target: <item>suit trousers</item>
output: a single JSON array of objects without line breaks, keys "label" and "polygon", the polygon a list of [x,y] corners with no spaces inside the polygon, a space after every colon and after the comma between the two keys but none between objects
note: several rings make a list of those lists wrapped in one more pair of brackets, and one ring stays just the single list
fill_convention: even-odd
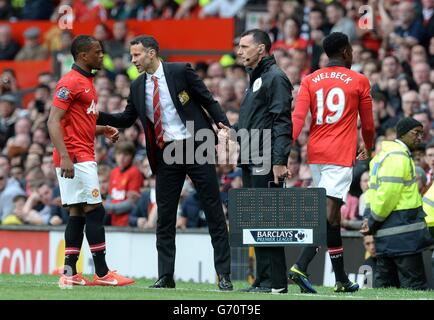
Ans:
[{"label": "suit trousers", "polygon": [[[164,275],[173,276],[174,270],[176,249],[175,244],[177,210],[181,191],[185,181],[186,175],[190,177],[199,196],[207,221],[212,244],[214,251],[214,261],[215,269],[218,274],[230,274],[230,250],[226,220],[223,211],[215,164],[186,164],[184,160],[182,164],[167,164],[163,157],[164,150],[168,144],[163,148],[156,151],[157,168],[156,173],[156,198],[158,210],[157,229],[156,233],[157,239],[156,243],[158,254],[158,270],[160,279]],[[185,140],[180,142],[178,141],[172,143],[181,143],[184,155],[186,154]],[[195,248],[191,247],[191,254],[195,255]]]},{"label": "suit trousers", "polygon": [[393,257],[377,257],[377,262],[376,266],[375,279],[376,287],[380,288],[387,287],[403,288],[417,290],[428,290],[422,253],[417,253],[415,254]]},{"label": "suit trousers", "polygon": [[[279,247],[255,247],[256,265],[256,278],[253,286],[259,287],[276,288],[274,289],[286,288],[288,283],[287,276],[287,268],[284,247]],[[268,183],[275,180],[271,169],[267,175],[252,175],[252,167],[245,166],[242,171],[243,183],[243,188],[268,188]]]}]

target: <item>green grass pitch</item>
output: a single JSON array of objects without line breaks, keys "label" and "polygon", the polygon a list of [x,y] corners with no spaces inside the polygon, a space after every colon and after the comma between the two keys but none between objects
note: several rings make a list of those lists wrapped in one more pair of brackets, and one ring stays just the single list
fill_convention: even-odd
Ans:
[{"label": "green grass pitch", "polygon": [[[240,293],[235,291],[231,292],[219,292],[215,284],[202,284],[177,281],[177,289],[150,289],[149,286],[155,281],[148,279],[136,279],[136,284],[125,287],[74,287],[70,289],[60,289],[57,283],[58,277],[49,275],[14,275],[0,274],[0,300],[48,300],[52,299],[61,300],[156,300],[313,300],[397,300],[404,299],[419,300],[434,299],[434,291],[412,291],[401,289],[362,289],[355,293],[335,294],[330,287],[316,287],[319,293],[315,295],[301,293],[296,285],[289,285],[289,294]],[[247,282],[234,282],[235,290],[248,286]]]}]

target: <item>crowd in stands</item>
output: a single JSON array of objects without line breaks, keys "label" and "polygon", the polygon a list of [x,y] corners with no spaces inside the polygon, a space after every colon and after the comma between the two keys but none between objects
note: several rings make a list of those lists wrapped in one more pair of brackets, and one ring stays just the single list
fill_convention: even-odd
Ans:
[{"label": "crowd in stands", "polygon": [[[293,95],[295,101],[301,80],[309,73],[328,64],[327,57],[321,50],[321,41],[332,31],[340,31],[349,35],[353,48],[353,69],[367,76],[371,84],[376,135],[375,153],[379,151],[381,141],[396,139],[394,126],[401,118],[411,116],[423,123],[425,133],[424,144],[414,155],[417,167],[417,176],[421,193],[427,190],[434,177],[434,1],[357,0],[335,1],[306,0],[294,1],[269,0],[261,3],[266,11],[259,21],[259,27],[267,31],[273,40],[272,53],[294,86]],[[42,39],[39,28],[33,27],[25,31],[25,44],[21,48],[11,34],[11,25],[0,23],[0,60],[17,60],[53,58],[53,73],[41,73],[32,100],[24,105],[21,98],[30,88],[18,88],[13,69],[4,69],[0,76],[0,217],[3,224],[21,224],[53,225],[64,224],[69,217],[61,206],[52,158],[52,148],[47,131],[46,123],[56,81],[71,68],[73,61],[69,50],[74,33],[68,30],[56,34],[48,40]],[[199,0],[169,1],[165,0],[139,1],[25,1],[22,7],[14,5],[20,1],[0,1],[0,19],[58,19],[56,6],[67,4],[72,5],[79,21],[99,19],[100,23],[93,29],[93,35],[102,42],[105,52],[104,69],[97,72],[94,83],[98,96],[97,109],[108,112],[120,112],[126,107],[130,83],[138,76],[129,61],[129,41],[133,38],[124,20],[133,18],[145,20],[152,19],[182,18],[190,16],[234,16],[248,1],[210,0],[206,6]],[[97,138],[95,146],[102,194],[108,215],[106,225],[154,228],[157,217],[155,198],[155,182],[146,155],[143,130],[137,122],[132,127],[122,131],[120,141],[113,145],[105,138]],[[217,61],[198,62],[193,65],[216,100],[220,103],[232,125],[238,121],[240,102],[249,83],[247,74],[236,55],[237,39],[234,39],[234,51]],[[351,230],[360,230],[368,178],[368,161],[358,161],[354,169],[354,178],[346,204],[342,208],[342,227]],[[179,205],[177,228],[206,227],[204,213],[191,181],[186,178]],[[309,187],[312,181],[306,157],[306,148],[309,119],[291,151],[290,164],[293,177],[286,181],[287,187]],[[242,187],[241,175],[235,165],[217,165],[221,195],[227,214],[228,189]],[[367,3],[372,10],[372,28],[360,28],[365,16],[360,17],[358,8]],[[117,20],[111,29],[103,22],[107,19]]]}]

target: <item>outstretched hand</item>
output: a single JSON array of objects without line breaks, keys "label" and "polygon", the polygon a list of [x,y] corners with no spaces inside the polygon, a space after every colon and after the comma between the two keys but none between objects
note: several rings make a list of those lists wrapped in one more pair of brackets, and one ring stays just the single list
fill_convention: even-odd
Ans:
[{"label": "outstretched hand", "polygon": [[110,140],[113,143],[117,142],[117,141],[119,138],[119,131],[118,129],[111,126],[106,125],[104,128],[104,136]]}]

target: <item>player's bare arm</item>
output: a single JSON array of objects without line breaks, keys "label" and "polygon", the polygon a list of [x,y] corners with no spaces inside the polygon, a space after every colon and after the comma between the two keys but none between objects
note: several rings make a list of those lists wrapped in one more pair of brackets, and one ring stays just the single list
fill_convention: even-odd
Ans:
[{"label": "player's bare arm", "polygon": [[74,167],[67,150],[64,141],[64,136],[61,127],[60,123],[64,116],[66,111],[59,108],[53,106],[51,107],[49,116],[47,124],[50,138],[58,152],[61,159],[60,165],[61,171],[61,177],[68,178],[74,178]]},{"label": "player's bare arm", "polygon": [[104,135],[107,138],[113,143],[117,142],[117,141],[119,138],[119,133],[118,129],[111,126],[105,125],[106,126],[97,125],[96,128],[96,136],[100,135]]}]

